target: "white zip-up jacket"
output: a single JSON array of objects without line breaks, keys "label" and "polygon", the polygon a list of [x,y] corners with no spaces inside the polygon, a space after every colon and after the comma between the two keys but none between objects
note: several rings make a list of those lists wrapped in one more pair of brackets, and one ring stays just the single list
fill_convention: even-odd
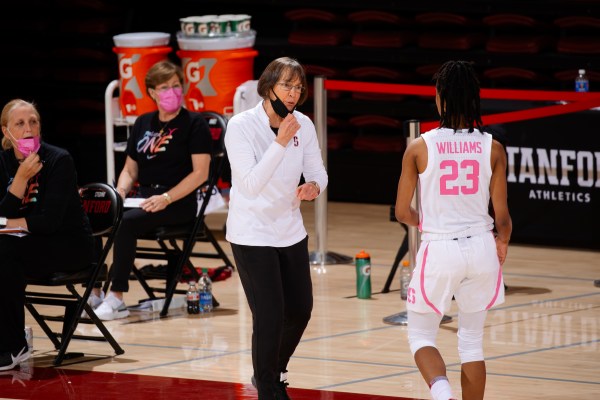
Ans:
[{"label": "white zip-up jacket", "polygon": [[226,231],[226,238],[229,242],[241,245],[278,247],[288,247],[301,241],[307,235],[300,210],[300,201],[296,196],[296,190],[302,174],[306,182],[315,181],[319,186],[322,194],[327,186],[328,178],[323,162],[314,123],[305,115],[297,111],[293,113],[301,126],[298,132],[285,148],[274,141],[276,137],[269,124],[269,119],[260,101],[257,106],[232,117],[228,123],[225,139],[225,144],[232,174],[232,182]]}]

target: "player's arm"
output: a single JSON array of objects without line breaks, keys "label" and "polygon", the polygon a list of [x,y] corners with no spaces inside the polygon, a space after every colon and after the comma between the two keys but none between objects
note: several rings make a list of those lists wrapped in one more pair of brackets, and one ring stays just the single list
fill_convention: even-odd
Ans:
[{"label": "player's arm", "polygon": [[422,138],[418,138],[410,143],[405,151],[402,162],[402,170],[398,185],[396,202],[395,207],[395,215],[397,220],[402,223],[416,227],[419,223],[419,215],[417,210],[410,205],[415,191],[418,179],[417,156],[422,146],[426,146]]},{"label": "player's arm", "polygon": [[492,146],[492,154],[491,158],[492,166],[492,175],[490,185],[490,194],[494,212],[495,226],[497,233],[496,240],[496,244],[499,260],[502,265],[505,261],[508,245],[512,231],[512,221],[509,213],[507,201],[507,184],[506,175],[507,161],[506,154],[503,147],[498,141],[494,140]]}]

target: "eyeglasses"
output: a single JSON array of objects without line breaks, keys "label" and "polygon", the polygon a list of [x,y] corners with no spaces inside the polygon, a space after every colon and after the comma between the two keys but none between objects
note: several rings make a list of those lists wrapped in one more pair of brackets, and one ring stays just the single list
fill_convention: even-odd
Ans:
[{"label": "eyeglasses", "polygon": [[182,86],[180,85],[175,85],[170,87],[168,86],[163,86],[155,88],[153,89],[157,92],[160,93],[166,91],[164,90],[172,89],[176,89],[183,90]]},{"label": "eyeglasses", "polygon": [[285,82],[281,82],[277,83],[284,91],[289,92],[293,89],[297,92],[299,93],[303,93],[305,91],[305,87],[301,85],[299,85],[295,86]]}]

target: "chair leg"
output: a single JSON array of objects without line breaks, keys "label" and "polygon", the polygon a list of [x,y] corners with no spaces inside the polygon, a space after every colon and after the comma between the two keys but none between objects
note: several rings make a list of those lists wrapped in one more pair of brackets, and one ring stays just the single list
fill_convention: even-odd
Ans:
[{"label": "chair leg", "polygon": [[61,344],[52,330],[45,321],[43,315],[42,317],[32,305],[26,302],[25,306],[32,315],[38,324],[42,329],[48,338],[50,339],[56,350],[60,349]]},{"label": "chair leg", "polygon": [[168,313],[169,307],[173,296],[176,290],[176,287],[181,276],[183,268],[183,265],[187,263],[191,265],[192,271],[196,272],[195,268],[191,264],[187,258],[180,255],[174,265],[170,263],[169,264],[174,266],[167,269],[167,277],[165,295],[165,300],[164,305],[160,313],[160,317],[165,317]]},{"label": "chair leg", "polygon": [[[73,312],[71,327],[68,334],[69,335],[68,340],[74,337],[75,330],[81,319],[82,312],[85,310],[89,318],[100,331],[105,339],[111,346],[117,355],[123,354],[125,352],[116,341],[112,335],[105,326],[103,322],[99,319],[90,305],[86,302],[80,302]],[[67,286],[73,295],[80,296],[72,284]],[[65,341],[63,337],[63,346]]]},{"label": "chair leg", "polygon": [[102,321],[98,317],[90,306],[86,304],[85,308],[89,318],[93,321],[94,325],[98,328],[106,340],[111,346],[117,355],[123,354],[125,352],[120,346],[106,327]]},{"label": "chair leg", "polygon": [[235,269],[234,265],[233,264],[220,245],[210,230],[206,227],[205,228],[205,234],[217,252],[220,258],[224,261],[226,266]]},{"label": "chair leg", "polygon": [[[101,320],[97,316],[92,308],[86,303],[81,307],[77,307],[73,315],[76,317],[81,314],[84,309],[88,315],[88,317],[103,335],[103,339],[111,345],[116,355],[124,354],[124,351],[117,342]],[[87,337],[78,336],[74,334],[76,328],[81,318],[77,318],[76,322],[72,319],[70,324],[71,330],[62,336],[62,343],[60,348],[58,354],[53,361],[53,366],[60,366],[65,359],[70,359],[84,356],[84,353],[80,352],[73,352],[67,353],[66,351],[71,339],[76,338],[91,339]]]},{"label": "chair leg", "polygon": [[[64,318],[61,336],[61,345],[58,351],[58,353],[53,362],[53,366],[59,366],[66,357],[67,359],[67,350],[76,328],[78,324],[83,306],[79,307],[77,303],[73,303],[65,306]],[[72,353],[68,358],[83,357],[83,353]],[[68,285],[68,290],[77,295],[77,293],[72,285]],[[75,313],[79,310],[79,316]]]},{"label": "chair leg", "polygon": [[[406,234],[400,247],[397,252],[395,259],[385,284],[381,292],[384,293],[388,293],[395,274],[400,263],[402,259],[408,251],[408,228],[406,224],[401,223],[401,226],[405,229]],[[391,210],[391,215],[394,215],[393,208]]]},{"label": "chair leg", "polygon": [[133,266],[132,270],[138,281],[144,290],[146,292],[150,299],[155,299],[157,298],[155,294],[154,295],[154,290],[149,286],[145,278],[141,272],[137,267]]},{"label": "chair leg", "polygon": [[190,260],[188,258],[186,265],[187,267],[190,271],[192,279],[190,279],[196,281],[194,282],[199,282],[200,278],[200,275],[193,264],[192,264]]},{"label": "chair leg", "polygon": [[102,287],[102,291],[105,293],[108,293],[109,286],[112,279],[112,272],[113,274],[112,265],[111,267],[108,271],[106,278],[106,280],[103,285]]},{"label": "chair leg", "polygon": [[177,284],[177,279],[173,279],[168,282],[167,283],[167,288],[165,292],[165,300],[163,308],[160,313],[160,316],[163,317],[167,316],[169,307]]},{"label": "chair leg", "polygon": [[405,254],[408,252],[408,235],[406,235],[400,247],[397,252],[395,259],[385,284],[381,292],[384,293],[388,293],[395,274],[400,263]]}]

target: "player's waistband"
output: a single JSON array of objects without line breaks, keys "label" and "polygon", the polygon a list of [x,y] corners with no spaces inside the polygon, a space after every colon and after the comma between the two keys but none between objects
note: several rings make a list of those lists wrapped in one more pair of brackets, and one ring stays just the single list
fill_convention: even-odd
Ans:
[{"label": "player's waistband", "polygon": [[493,224],[483,226],[475,227],[470,227],[464,230],[457,232],[445,233],[441,233],[421,232],[421,240],[423,241],[446,240],[450,240],[479,235],[484,233],[489,232],[493,229]]}]

